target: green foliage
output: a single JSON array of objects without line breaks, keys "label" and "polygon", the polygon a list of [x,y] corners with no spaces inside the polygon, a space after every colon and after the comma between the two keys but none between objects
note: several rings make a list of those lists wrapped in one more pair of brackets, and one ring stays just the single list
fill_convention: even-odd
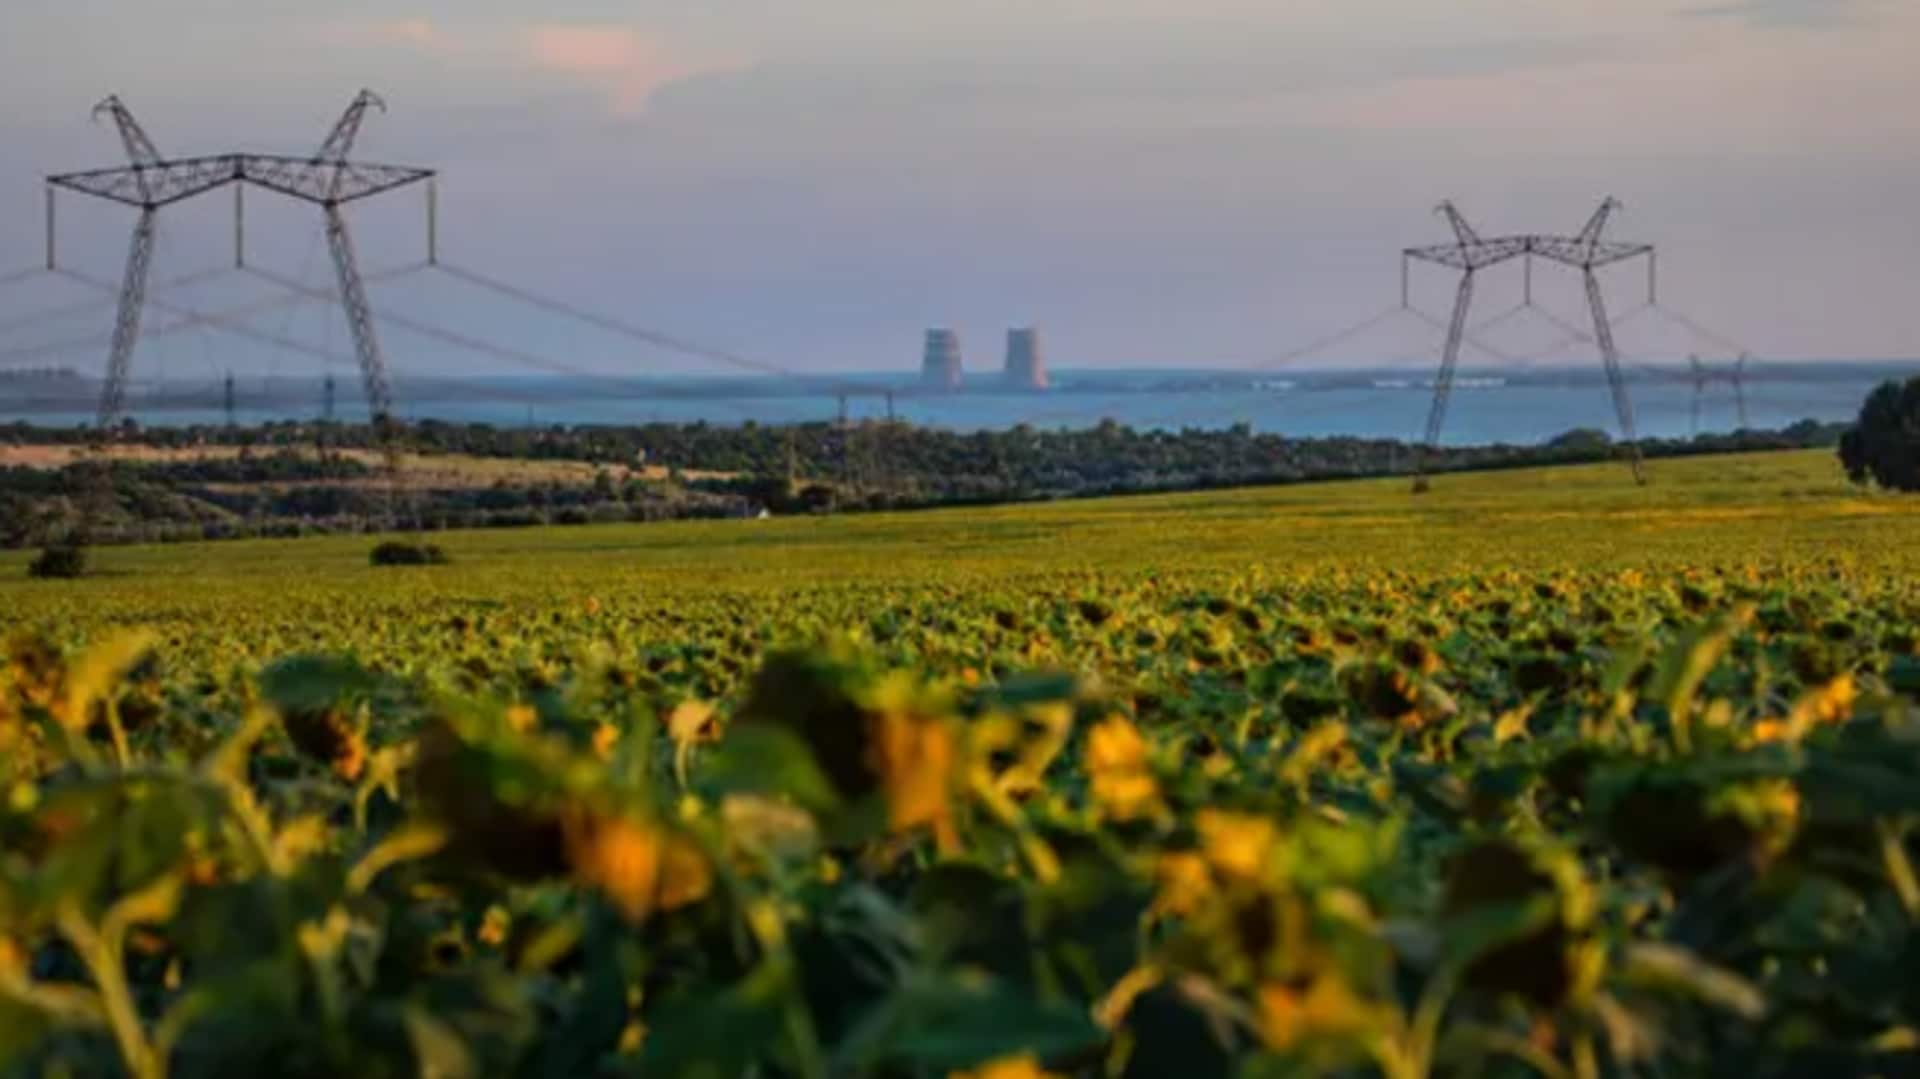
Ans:
[{"label": "green foliage", "polygon": [[1848,474],[1857,484],[1871,481],[1891,490],[1920,491],[1920,376],[1901,383],[1892,380],[1876,388],[1863,405],[1856,424],[1842,438],[1838,453]]},{"label": "green foliage", "polygon": [[80,545],[68,543],[49,546],[42,550],[28,566],[27,572],[30,577],[45,579],[71,579],[83,576],[86,570],[87,558],[86,549]]},{"label": "green foliage", "polygon": [[371,564],[375,566],[412,566],[444,564],[450,560],[439,545],[396,541],[385,541],[374,547],[370,555]]}]

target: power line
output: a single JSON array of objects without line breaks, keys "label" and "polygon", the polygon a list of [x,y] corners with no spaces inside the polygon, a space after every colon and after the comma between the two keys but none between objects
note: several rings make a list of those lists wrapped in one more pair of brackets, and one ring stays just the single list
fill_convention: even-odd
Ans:
[{"label": "power line", "polygon": [[1504,311],[1468,329],[1470,334],[1483,334],[1502,325],[1521,314],[1536,307],[1530,300],[1516,304]]},{"label": "power line", "polygon": [[1650,307],[1670,320],[1694,333],[1703,339],[1736,354],[1752,354],[1754,350],[1729,337],[1703,325],[1697,320],[1688,315],[1661,304],[1654,304]]},{"label": "power line", "polygon": [[[592,373],[582,368],[510,346],[497,344],[465,333],[438,326],[388,310],[379,310],[372,315],[376,320],[441,343],[508,362],[562,374],[583,375]],[[246,271],[287,291],[301,294],[320,301],[331,302],[338,299],[337,293],[305,284],[267,271],[249,267]]]},{"label": "power line", "polygon": [[834,380],[807,375],[786,367],[746,357],[734,352],[693,342],[655,330],[629,324],[551,297],[543,296],[462,267],[441,263],[435,267],[446,275],[493,292],[651,346],[753,372],[818,382],[822,381],[843,391],[844,387]]},{"label": "power line", "polygon": [[[1265,374],[1322,354],[1327,350],[1355,339],[1366,332],[1386,323],[1402,313],[1403,309],[1396,304],[1302,346],[1268,359],[1222,369],[1217,373],[1227,375]],[[1137,392],[1108,396],[1089,404],[1069,409],[1057,408],[1024,416],[1022,423],[1044,423],[1109,417],[1100,415],[1134,400],[1138,396]]]},{"label": "power line", "polygon": [[[550,373],[611,382],[621,382],[620,377],[519,348],[498,344],[410,316],[379,309],[373,317],[377,320],[421,337],[505,362]],[[246,271],[284,290],[327,301],[334,299],[335,294],[249,266]],[[649,398],[708,399],[720,407],[743,417],[751,418],[743,407],[723,399],[676,391],[669,387],[642,384]],[[430,376],[433,383],[461,387],[475,387],[481,383],[442,376]],[[513,400],[547,402],[563,398],[521,396]]]},{"label": "power line", "polygon": [[[221,313],[202,311],[191,307],[158,300],[148,300],[147,305],[178,317],[179,321],[154,331],[161,333],[183,332],[199,325],[209,325],[231,335],[263,344],[281,347],[317,358],[332,359],[340,358],[299,341],[257,330]],[[98,289],[118,291],[116,286],[74,271],[62,269],[59,273]],[[0,353],[0,359],[7,354]]]},{"label": "power line", "polygon": [[[96,297],[55,307],[43,307],[8,320],[0,321],[0,334],[64,318],[111,308],[116,301],[114,297]],[[190,286],[227,273],[227,267],[216,267],[169,279],[151,286],[152,291],[161,292]],[[57,271],[42,271],[38,272],[56,277]]]},{"label": "power line", "polygon": [[[142,340],[161,338],[209,326],[219,327],[246,337],[248,330],[232,330],[248,317],[292,306],[314,303],[314,296],[276,295],[246,304],[214,311],[207,311],[168,305],[155,301],[152,306],[167,313],[186,311],[191,313],[175,321],[140,331]],[[111,343],[112,337],[94,334],[0,350],[0,365],[31,361],[64,353],[102,348]],[[60,269],[55,274],[95,289],[117,295],[118,287],[75,271]],[[369,282],[395,279],[425,269],[425,262],[366,275]],[[288,338],[269,334],[264,337],[255,337],[256,342],[276,344]],[[116,302],[111,296],[104,301],[109,305]]]},{"label": "power line", "polygon": [[[1594,336],[1590,329],[1580,327],[1560,316],[1548,308],[1535,304],[1529,304],[1530,309],[1536,311],[1551,325],[1565,333],[1571,342],[1589,343],[1594,341]],[[1616,319],[1616,327],[1620,324]]]},{"label": "power line", "polygon": [[1263,370],[1287,365],[1321,353],[1328,349],[1346,342],[1375,327],[1383,324],[1398,314],[1401,308],[1394,305],[1321,339],[1295,349],[1274,359],[1247,365],[1243,370]]}]

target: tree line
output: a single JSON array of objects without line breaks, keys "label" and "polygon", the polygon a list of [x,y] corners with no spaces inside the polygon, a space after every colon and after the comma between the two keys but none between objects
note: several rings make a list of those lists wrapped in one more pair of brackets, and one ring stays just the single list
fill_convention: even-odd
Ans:
[{"label": "tree line", "polygon": [[[486,486],[388,492],[377,469],[339,451],[379,448],[369,425],[286,422],[247,427],[202,426],[142,428],[130,423],[115,431],[115,441],[169,449],[240,447],[241,454],[149,462],[115,461],[109,468],[111,495],[93,533],[102,540],[158,541],[405,527],[432,528],[503,526],[912,508],[1407,474],[1416,466],[1416,447],[1400,440],[1345,437],[1294,438],[1248,428],[1136,429],[1109,420],[1085,429],[957,431],[888,422],[717,425],[708,423],[504,428],[485,424],[425,421],[405,426],[398,434],[407,452],[601,465],[591,480],[567,484],[499,481]],[[33,544],[77,520],[88,506],[88,467],[0,469],[0,544]],[[1442,447],[1428,464],[1433,471],[1480,470],[1604,460],[1621,450],[1605,432],[1583,428],[1541,444]],[[1642,451],[1653,457],[1839,445],[1847,426],[1806,420],[1783,429],[1644,441]],[[91,430],[0,424],[0,444],[86,444]],[[640,465],[664,470],[656,480],[634,478]]]}]

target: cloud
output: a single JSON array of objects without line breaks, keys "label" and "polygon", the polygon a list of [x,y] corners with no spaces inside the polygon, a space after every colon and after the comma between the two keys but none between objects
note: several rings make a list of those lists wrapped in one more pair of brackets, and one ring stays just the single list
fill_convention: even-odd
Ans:
[{"label": "cloud", "polygon": [[1877,5],[1876,0],[1730,0],[1726,2],[1683,9],[1680,14],[1691,17],[1738,19],[1754,26],[1774,28],[1825,28],[1860,22],[1865,15],[1866,9]]},{"label": "cloud", "polygon": [[1038,41],[1017,41],[999,49],[959,55],[938,45],[882,58],[855,56],[830,63],[769,60],[736,78],[706,80],[674,98],[674,108],[727,113],[741,124],[776,115],[784,129],[821,120],[840,128],[852,114],[871,124],[889,115],[908,127],[964,123],[1004,129],[1084,132],[1097,128],[1162,131],[1253,122],[1336,99],[1396,88],[1420,88],[1505,79],[1540,71],[1591,71],[1639,54],[1632,39],[1607,35],[1508,35],[1417,44],[1301,43],[1209,25],[1177,37],[1123,29],[1087,43],[1074,63],[1062,63],[1057,49]]},{"label": "cloud", "polygon": [[438,35],[433,24],[425,18],[409,18],[377,24],[372,29],[373,35],[389,40],[399,41],[419,45],[429,45],[438,40]]},{"label": "cloud", "polygon": [[386,46],[399,46],[425,50],[444,50],[452,47],[453,41],[429,19],[422,17],[406,17],[397,19],[343,24],[334,28],[332,37],[353,43]]},{"label": "cloud", "polygon": [[696,75],[737,68],[745,63],[741,57],[673,47],[659,39],[626,27],[610,25],[550,24],[533,27],[527,34],[527,52],[537,67],[590,82],[606,91],[616,112],[633,113],[642,110],[650,98],[665,85]]}]

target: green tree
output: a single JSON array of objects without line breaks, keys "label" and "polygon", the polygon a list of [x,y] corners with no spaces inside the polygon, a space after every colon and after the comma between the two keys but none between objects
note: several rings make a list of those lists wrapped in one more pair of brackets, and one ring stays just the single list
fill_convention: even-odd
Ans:
[{"label": "green tree", "polygon": [[1874,482],[1889,489],[1920,492],[1920,375],[1904,382],[1889,381],[1876,388],[1864,403],[1855,426],[1843,436],[1838,452],[1850,478],[1857,483]]}]

